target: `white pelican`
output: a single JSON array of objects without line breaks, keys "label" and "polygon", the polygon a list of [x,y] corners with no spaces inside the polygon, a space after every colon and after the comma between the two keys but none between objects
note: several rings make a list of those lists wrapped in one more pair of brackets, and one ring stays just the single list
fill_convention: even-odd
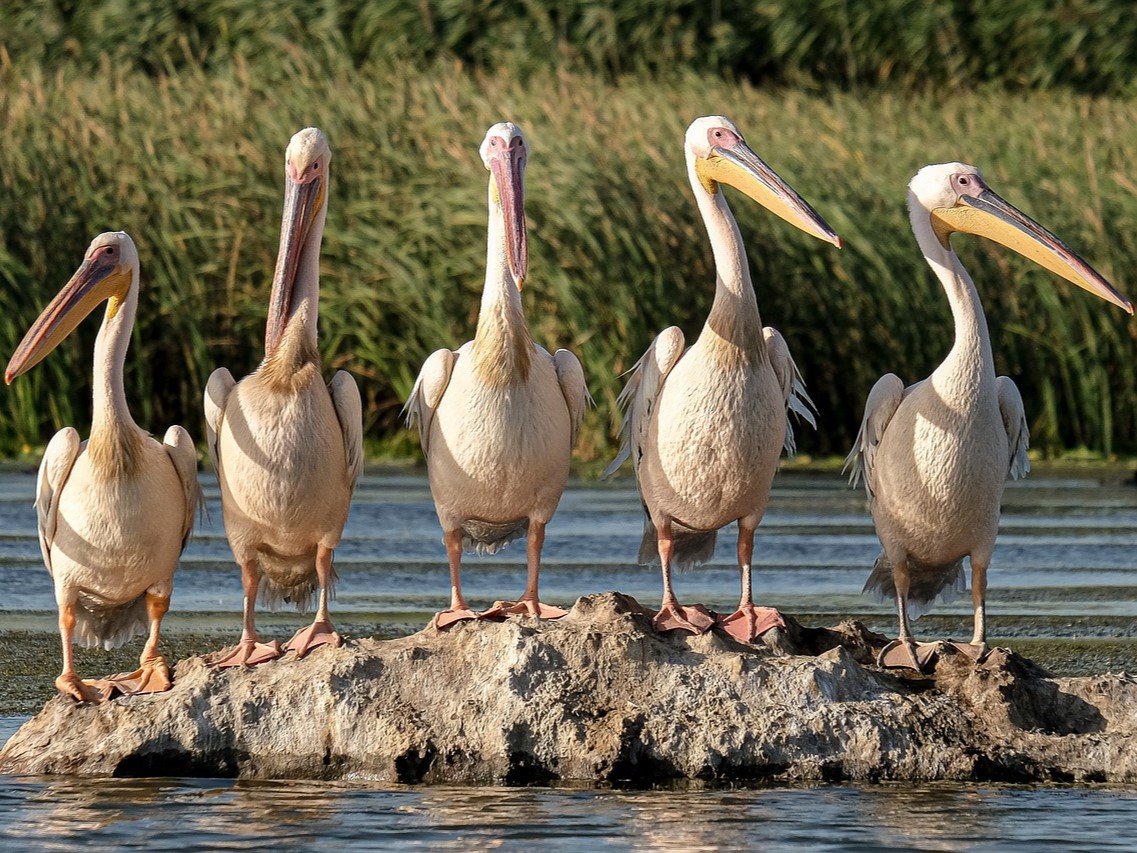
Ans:
[{"label": "white pelican", "polygon": [[908,197],[911,225],[923,255],[946,290],[955,323],[955,345],[929,378],[906,388],[895,374],[885,374],[870,391],[861,428],[846,465],[852,464],[852,484],[863,477],[882,551],[864,588],[883,598],[895,595],[899,617],[900,637],[881,652],[880,665],[920,668],[928,662],[937,644],[916,645],[909,624],[938,597],[946,598],[964,589],[962,558],[970,557],[975,630],[970,644],[954,644],[978,661],[987,653],[985,607],[987,571],[996,540],[1001,497],[1007,477],[1018,478],[1029,472],[1027,424],[1019,391],[1007,376],[996,377],[989,334],[976,288],[949,244],[954,232],[982,235],[1018,252],[1082,288],[1133,313],[1133,305],[1051,233],[990,190],[974,166],[950,163],[923,167],[910,183]]},{"label": "white pelican", "polygon": [[729,184],[804,231],[839,247],[842,242],[823,219],[747,146],[735,124],[720,115],[697,118],[686,131],[685,150],[689,180],[712,246],[717,272],[715,298],[701,335],[687,351],[682,330],[672,326],[659,334],[634,369],[619,401],[626,407],[623,448],[606,473],[611,473],[631,454],[646,515],[639,556],[641,563],[660,563],[663,577],[663,601],[654,621],[658,630],[682,629],[703,634],[714,623],[703,606],[680,607],[671,586],[672,566],[689,567],[712,557],[718,529],[735,520],[739,522],[738,547],[742,591],[738,611],[721,621],[729,632],[746,643],[783,621],[775,609],[754,607],[750,590],[754,533],[764,513],[782,447],[792,452],[794,435],[787,416],[791,410],[813,422],[803,384],[783,338],[774,328],[762,326],[741,235],[719,184]]},{"label": "white pelican", "polygon": [[435,615],[434,624],[441,629],[458,620],[478,618],[463,598],[459,577],[463,547],[489,554],[527,533],[528,582],[518,601],[498,604],[482,615],[518,614],[557,619],[566,611],[539,602],[538,581],[545,528],[555,512],[567,480],[571,452],[589,396],[580,363],[570,351],[560,349],[553,356],[533,342],[522,309],[520,293],[529,267],[522,182],[529,149],[520,128],[508,121],[491,126],[479,150],[490,177],[486,276],[475,337],[456,351],[441,348],[426,359],[405,407],[409,426],[417,422],[436,510],[444,535],[451,580],[451,606]]},{"label": "white pelican", "polygon": [[[39,467],[36,498],[39,537],[45,565],[53,578],[63,653],[63,668],[55,683],[60,691],[82,701],[101,701],[117,690],[125,693],[158,692],[171,687],[169,668],[158,650],[160,623],[168,609],[178,560],[191,530],[201,494],[196,472],[196,453],[190,435],[180,426],[170,426],[161,445],[135,423],[128,410],[122,373],[138,301],[139,263],[135,244],[126,232],[107,232],[93,239],[80,267],[31,327],[6,367],[6,383],[38,364],[104,300],[108,304],[94,350],[93,417],[89,440],[81,442],[75,428],[63,427],[49,443]],[[137,671],[94,682],[81,680],[74,669],[72,642],[113,649],[148,628],[149,633]]]},{"label": "white pelican", "polygon": [[[331,152],[325,134],[313,127],[294,134],[286,150],[284,209],[280,243],[268,313],[264,359],[256,371],[236,384],[228,368],[217,368],[208,380],[204,401],[209,449],[221,488],[223,518],[232,553],[241,570],[244,593],[244,625],[240,643],[214,663],[222,667],[259,664],[293,649],[299,658],[318,645],[342,643],[328,616],[328,595],[336,580],[332,558],[348,515],[351,497],[362,468],[362,406],[356,382],[342,370],[325,386],[317,344],[319,254],[326,215]],[[317,585],[320,599],[313,624],[297,632],[282,650],[276,642],[261,643],[256,632],[254,611],[257,591],[271,608],[284,601],[305,610]]]}]

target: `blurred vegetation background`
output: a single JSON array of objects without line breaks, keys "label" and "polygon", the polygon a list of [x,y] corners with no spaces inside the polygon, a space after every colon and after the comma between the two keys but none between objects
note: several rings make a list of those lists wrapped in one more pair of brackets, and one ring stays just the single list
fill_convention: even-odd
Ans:
[{"label": "blurred vegetation background", "polygon": [[[847,452],[869,387],[886,370],[912,382],[928,374],[950,348],[952,329],[948,303],[910,236],[905,206],[907,180],[925,163],[957,159],[980,165],[993,189],[1049,227],[1131,297],[1137,296],[1137,19],[1128,0],[875,0],[691,0],[560,0],[311,0],[6,0],[0,27],[0,349],[10,352],[101,230],[128,229],[139,245],[144,286],[126,380],[135,419],[156,432],[178,421],[202,441],[201,388],[218,364],[242,376],[258,364],[280,219],[284,147],[294,130],[313,123],[327,131],[333,147],[331,196],[322,267],[321,342],[327,369],[347,368],[360,380],[371,452],[411,456],[418,446],[399,424],[399,409],[426,354],[471,338],[484,274],[486,175],[476,151],[487,126],[508,117],[523,126],[533,149],[525,181],[532,275],[523,295],[537,341],[579,353],[597,403],[576,452],[583,462],[604,460],[614,451],[620,378],[661,328],[678,323],[693,341],[712,301],[712,257],[686,184],[682,132],[694,116],[720,112],[736,120],[753,148],[814,205],[847,242],[839,252],[792,229],[742,196],[729,196],[747,244],[763,319],[784,333],[820,411],[819,431],[799,435],[799,449],[816,456]],[[992,244],[963,236],[955,242],[985,302],[999,370],[1014,377],[1024,396],[1035,448],[1048,455],[1079,447],[1105,454],[1137,452],[1136,328],[1123,313]],[[0,395],[0,454],[34,451],[62,424],[89,425],[92,318],[75,338]]]}]

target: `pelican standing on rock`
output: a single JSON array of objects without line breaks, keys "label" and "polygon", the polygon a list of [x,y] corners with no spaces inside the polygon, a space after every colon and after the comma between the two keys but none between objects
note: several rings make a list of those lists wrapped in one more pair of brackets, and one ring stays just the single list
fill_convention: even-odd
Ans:
[{"label": "pelican standing on rock", "polygon": [[671,571],[704,562],[712,556],[718,529],[737,519],[742,592],[737,612],[722,620],[725,629],[746,643],[783,622],[776,609],[754,607],[751,591],[751,566],[755,531],[765,511],[782,447],[793,452],[793,435],[788,416],[792,410],[813,424],[804,387],[784,339],[774,328],[762,326],[742,238],[720,185],[731,185],[804,231],[839,247],[842,242],[823,219],[784,181],[748,147],[736,126],[722,115],[697,118],[686,131],[685,150],[689,180],[712,246],[717,273],[714,301],[701,335],[688,350],[681,329],[673,326],[660,333],[636,365],[619,401],[626,409],[623,449],[605,473],[610,474],[631,454],[646,518],[639,556],[641,563],[660,561],[663,579],[663,601],[654,621],[657,630],[681,629],[703,634],[714,622],[703,606],[681,607],[671,587]]},{"label": "pelican standing on rock", "polygon": [[[133,421],[126,402],[123,369],[138,302],[139,264],[135,243],[126,232],[108,232],[93,239],[79,268],[32,326],[7,365],[6,384],[41,361],[103,301],[109,303],[95,343],[92,424],[89,440],[81,442],[75,428],[65,426],[49,442],[38,472],[36,498],[39,537],[45,565],[53,578],[64,662],[55,687],[80,701],[103,701],[118,691],[125,693],[160,692],[171,687],[169,668],[158,650],[160,623],[169,607],[175,569],[190,532],[201,494],[196,474],[196,452],[188,432],[180,426],[169,427],[161,445]],[[79,679],[73,664],[72,642],[113,649],[150,627],[137,671],[92,682]]]},{"label": "pelican standing on rock", "polygon": [[[512,614],[549,618],[563,617],[565,610],[541,603],[537,584],[546,527],[555,512],[568,478],[571,451],[589,398],[581,364],[571,352],[561,349],[552,355],[533,342],[522,309],[520,291],[526,279],[528,265],[523,186],[528,147],[519,127],[508,121],[490,127],[479,151],[489,173],[489,211],[486,277],[475,337],[456,351],[441,348],[426,359],[405,407],[410,427],[417,422],[438,517],[443,530],[451,578],[451,606],[435,615],[434,624],[441,628],[463,619]],[[520,536],[527,536],[528,582],[519,601],[498,604],[482,615],[470,610],[461,592],[460,572],[463,547],[491,554]]]},{"label": "pelican standing on rock", "polygon": [[[244,626],[240,642],[213,664],[222,667],[260,664],[293,649],[300,658],[317,645],[342,643],[329,620],[328,597],[335,580],[333,556],[348,515],[351,497],[362,468],[362,406],[356,382],[342,370],[325,386],[317,344],[319,254],[326,216],[331,152],[325,135],[314,127],[295,133],[286,149],[284,209],[280,243],[267,320],[264,360],[255,372],[237,384],[227,368],[219,368],[209,377],[204,400],[209,450],[220,482],[224,523],[233,555],[241,570],[244,593]],[[320,600],[313,624],[297,632],[282,650],[276,642],[261,643],[256,631],[254,610],[258,589],[270,607],[286,600],[305,610],[317,586]]]},{"label": "pelican standing on rock", "polygon": [[948,294],[955,325],[955,342],[947,357],[928,378],[906,388],[895,374],[885,374],[870,390],[860,431],[845,465],[852,464],[851,483],[863,478],[871,503],[876,532],[884,548],[864,589],[897,600],[900,637],[881,652],[880,665],[922,668],[929,663],[938,644],[915,644],[909,624],[938,597],[947,598],[964,588],[962,558],[970,557],[975,628],[970,644],[952,644],[978,661],[987,653],[985,605],[988,569],[996,539],[1002,494],[1007,477],[1018,478],[1029,472],[1027,424],[1019,391],[1007,376],[996,377],[989,333],[976,288],[951,247],[950,237],[957,232],[986,236],[1132,314],[1134,306],[1059,239],[990,190],[975,167],[958,163],[924,166],[910,182],[908,200],[911,224],[921,251]]}]

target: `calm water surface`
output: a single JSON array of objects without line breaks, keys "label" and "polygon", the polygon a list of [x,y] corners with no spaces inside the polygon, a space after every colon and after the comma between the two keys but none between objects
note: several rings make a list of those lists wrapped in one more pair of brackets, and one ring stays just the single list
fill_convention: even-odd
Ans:
[{"label": "calm water surface", "polygon": [[[118,780],[10,778],[0,779],[0,847],[8,849],[94,850],[409,849],[705,850],[738,849],[876,850],[1137,850],[1137,792],[1112,788],[1024,788],[952,785],[625,792],[593,789],[395,788],[186,779]],[[1007,488],[1001,533],[991,572],[990,615],[994,636],[1015,641],[1137,642],[1137,490],[1115,479],[1037,476]],[[862,497],[833,476],[789,472],[781,476],[758,538],[755,578],[757,596],[814,625],[852,616],[883,632],[894,632],[892,609],[858,594],[879,547]],[[334,612],[353,625],[421,627],[447,601],[448,581],[439,531],[424,478],[395,472],[362,481],[336,562],[341,577]],[[642,524],[637,498],[627,480],[610,485],[574,485],[567,492],[547,537],[541,595],[547,601],[568,605],[582,594],[617,589],[654,604],[659,595],[658,575],[633,564]],[[32,475],[0,474],[0,582],[3,624],[54,631],[52,586],[41,566],[34,526]],[[212,523],[202,523],[182,560],[168,630],[213,628],[236,635],[240,624],[241,585],[224,540],[215,483],[204,478]],[[524,550],[516,545],[492,558],[468,557],[462,581],[474,607],[518,595],[524,584]],[[725,531],[712,564],[676,578],[680,598],[727,610],[738,600],[733,529]],[[917,623],[917,632],[970,632],[969,602],[960,601]],[[0,718],[1,741],[25,718]]]}]

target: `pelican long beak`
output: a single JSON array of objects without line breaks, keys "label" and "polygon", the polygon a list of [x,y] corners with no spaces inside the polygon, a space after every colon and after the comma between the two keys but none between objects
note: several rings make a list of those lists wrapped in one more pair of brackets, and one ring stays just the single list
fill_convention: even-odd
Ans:
[{"label": "pelican long beak", "polygon": [[1135,307],[1094,269],[1047,229],[990,190],[986,188],[976,196],[960,196],[956,205],[950,208],[937,208],[932,211],[932,225],[945,248],[952,232],[961,232],[987,237],[1015,251],[1074,284],[1123,309],[1132,315]]},{"label": "pelican long beak", "polygon": [[292,303],[300,258],[312,225],[324,202],[326,186],[322,176],[303,181],[296,181],[289,171],[286,175],[286,188],[279,250],[274,275],[265,335],[266,354],[274,352],[283,335],[291,314]]},{"label": "pelican long beak", "polygon": [[709,157],[696,160],[696,169],[705,188],[713,193],[717,190],[716,183],[725,183],[739,190],[777,215],[807,233],[841,248],[844,242],[811,206],[743,142],[731,146],[712,148]]},{"label": "pelican long beak", "polygon": [[41,361],[53,350],[104,300],[111,299],[111,304],[108,308],[108,317],[113,317],[130,284],[130,271],[117,262],[102,256],[88,256],[66,284],[37,319],[22,340],[6,367],[5,383],[10,384],[14,378],[26,372]]},{"label": "pelican long beak", "polygon": [[507,258],[510,271],[519,290],[524,287],[528,269],[527,236],[524,205],[523,177],[526,158],[524,147],[519,137],[514,137],[507,149],[494,154],[489,161],[498,200],[502,209],[505,223]]}]

